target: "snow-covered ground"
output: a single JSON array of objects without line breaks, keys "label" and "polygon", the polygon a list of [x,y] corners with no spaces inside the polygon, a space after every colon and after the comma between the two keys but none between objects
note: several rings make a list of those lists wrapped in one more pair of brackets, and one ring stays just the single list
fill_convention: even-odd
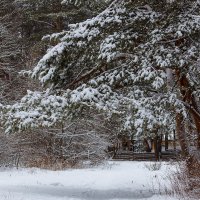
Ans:
[{"label": "snow-covered ground", "polygon": [[167,187],[170,190],[170,185],[167,176],[173,167],[167,163],[162,163],[161,168],[155,171],[153,170],[154,164],[147,162],[132,162],[124,161],[126,162],[113,161],[98,167],[85,169],[77,169],[61,171],[54,171],[34,169],[18,169],[20,170],[12,169],[6,170],[1,169],[0,174],[0,200],[88,200],[109,200],[107,199],[117,200],[121,199],[126,200],[175,200],[175,197],[169,197],[164,194]]}]

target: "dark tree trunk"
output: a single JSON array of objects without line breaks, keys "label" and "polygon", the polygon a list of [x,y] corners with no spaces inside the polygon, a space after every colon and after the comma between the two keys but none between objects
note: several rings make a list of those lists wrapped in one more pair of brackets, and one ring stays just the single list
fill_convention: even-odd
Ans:
[{"label": "dark tree trunk", "polygon": [[155,157],[156,161],[159,161],[159,151],[158,142],[158,138],[157,134],[154,138],[154,145],[155,153]]},{"label": "dark tree trunk", "polygon": [[166,132],[165,135],[165,150],[166,152],[169,148],[169,143],[168,136],[168,132]]},{"label": "dark tree trunk", "polygon": [[176,149],[176,132],[177,131],[173,130],[173,145],[175,151]]},{"label": "dark tree trunk", "polygon": [[162,136],[161,134],[158,138],[158,150],[160,154],[162,151]]},{"label": "dark tree trunk", "polygon": [[151,149],[148,142],[146,138],[145,137],[143,142],[145,147],[145,151],[147,152],[151,152]]},{"label": "dark tree trunk", "polygon": [[187,109],[188,109],[191,116],[193,120],[196,127],[197,133],[197,149],[199,149],[200,151],[200,112],[199,112],[197,104],[188,80],[186,76],[186,75],[179,73],[181,72],[177,70],[176,73],[179,80],[180,90],[183,100]]},{"label": "dark tree trunk", "polygon": [[183,121],[183,117],[182,114],[178,113],[177,112],[176,119],[176,131],[180,145],[183,157],[187,157],[189,155],[189,151],[187,142],[186,138],[185,129]]}]

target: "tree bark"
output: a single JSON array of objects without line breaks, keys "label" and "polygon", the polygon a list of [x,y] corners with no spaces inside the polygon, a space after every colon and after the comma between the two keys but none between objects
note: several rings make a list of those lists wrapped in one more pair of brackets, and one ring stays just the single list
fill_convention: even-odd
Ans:
[{"label": "tree bark", "polygon": [[[176,133],[178,137],[178,141],[179,141],[183,156],[186,157],[189,155],[189,150],[187,141],[186,137],[185,126],[183,122],[184,119],[182,114],[180,113],[176,113]],[[192,93],[189,94],[190,93],[185,94],[185,88],[187,85],[187,89],[189,83],[185,81],[184,77],[181,75],[179,70],[176,70],[176,76],[179,82],[180,91],[184,102],[188,102],[185,100],[188,100],[188,95],[191,96]],[[167,76],[167,80],[168,90],[172,89],[172,88],[174,84],[175,83],[173,74],[172,69],[168,69],[166,70]],[[175,139],[175,134],[174,137]]]},{"label": "tree bark", "polygon": [[151,152],[151,149],[149,144],[146,138],[144,138],[143,142],[145,149],[146,152]]},{"label": "tree bark", "polygon": [[185,129],[183,121],[183,115],[181,113],[177,113],[176,116],[176,131],[180,145],[182,153],[183,158],[184,157],[187,157],[189,155],[189,151],[188,144],[186,138]]},{"label": "tree bark", "polygon": [[175,151],[176,149],[176,132],[177,131],[173,130],[173,145]]},{"label": "tree bark", "polygon": [[194,122],[197,132],[197,149],[199,149],[200,151],[200,112],[199,112],[197,104],[194,96],[192,92],[193,92],[191,88],[188,80],[185,74],[181,74],[180,71],[177,70],[176,73],[179,80],[180,89],[181,95],[182,93],[183,102],[186,103],[186,108],[188,109],[191,116]]},{"label": "tree bark", "polygon": [[168,136],[168,132],[166,132],[165,135],[165,150],[166,152],[169,148],[169,143]]},{"label": "tree bark", "polygon": [[159,152],[158,141],[158,137],[156,133],[156,136],[154,138],[154,145],[155,153],[155,157],[156,161],[159,161]]},{"label": "tree bark", "polygon": [[162,151],[162,137],[163,139],[162,133],[158,138],[158,150],[160,154]]}]

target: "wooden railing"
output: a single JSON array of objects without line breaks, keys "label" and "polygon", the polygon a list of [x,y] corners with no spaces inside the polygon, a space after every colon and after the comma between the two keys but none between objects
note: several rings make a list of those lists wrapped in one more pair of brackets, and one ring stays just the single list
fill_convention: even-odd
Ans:
[{"label": "wooden railing", "polygon": [[[128,160],[145,161],[156,161],[156,158],[155,153],[148,152],[139,152],[135,153],[137,152],[120,151],[122,152],[117,152],[113,157],[114,160]],[[166,161],[175,160],[180,158],[180,152],[176,151],[165,151],[159,154],[159,160]]]}]

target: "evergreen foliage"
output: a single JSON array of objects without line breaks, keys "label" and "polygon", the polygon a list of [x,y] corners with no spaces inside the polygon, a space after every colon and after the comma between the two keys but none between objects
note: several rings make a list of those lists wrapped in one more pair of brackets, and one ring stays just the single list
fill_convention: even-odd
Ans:
[{"label": "evergreen foliage", "polygon": [[[48,41],[52,46],[34,68],[30,71],[22,72],[33,78],[37,78],[46,90],[30,92],[14,105],[2,107],[2,118],[7,132],[42,126],[52,126],[68,119],[80,112],[82,108],[87,107],[106,111],[109,115],[116,114],[120,117],[123,129],[134,132],[138,135],[151,133],[161,128],[175,129],[177,113],[187,119],[189,115],[193,118],[200,116],[198,109],[199,93],[199,59],[200,51],[199,44],[200,22],[200,0],[189,1],[147,0],[142,1],[138,0],[113,0],[107,8],[96,16],[83,22],[69,25],[66,31],[45,36],[43,40]],[[82,5],[79,1],[75,1],[77,5]],[[62,1],[69,3],[73,1]]]}]

